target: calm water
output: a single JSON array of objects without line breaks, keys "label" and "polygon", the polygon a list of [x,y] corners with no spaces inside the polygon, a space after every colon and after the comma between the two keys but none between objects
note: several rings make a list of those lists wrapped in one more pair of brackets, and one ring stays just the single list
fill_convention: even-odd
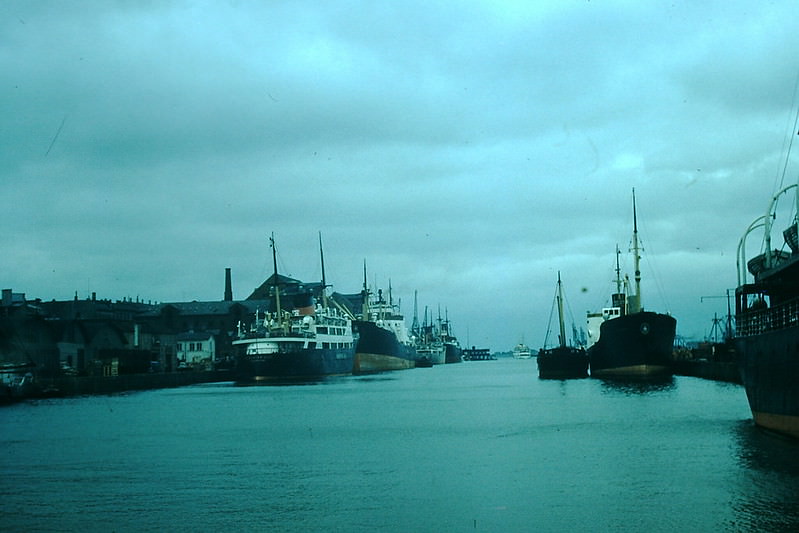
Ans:
[{"label": "calm water", "polygon": [[0,409],[0,530],[11,531],[489,531],[799,531],[799,445],[753,428],[743,390],[739,386],[681,377],[660,385],[615,385],[596,380],[538,381],[535,360],[501,360],[409,370],[368,377],[339,378],[319,383],[261,387],[235,387],[227,383],[109,396],[40,401]]}]

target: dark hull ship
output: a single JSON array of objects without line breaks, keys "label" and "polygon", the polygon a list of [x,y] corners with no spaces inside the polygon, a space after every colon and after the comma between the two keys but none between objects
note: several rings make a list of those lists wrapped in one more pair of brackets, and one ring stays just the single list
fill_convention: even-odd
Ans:
[{"label": "dark hull ship", "polygon": [[558,272],[557,290],[555,300],[557,306],[559,322],[559,346],[551,348],[542,348],[538,353],[537,360],[539,379],[559,379],[582,378],[588,377],[589,358],[584,349],[567,345],[563,312],[563,300],[561,278]]},{"label": "dark hull ship", "polygon": [[459,342],[453,333],[451,327],[451,323],[447,316],[442,323],[442,337],[445,349],[445,364],[459,363],[463,361],[462,354],[462,349]]},{"label": "dark hull ship", "polygon": [[633,190],[633,245],[635,280],[635,292],[629,295],[623,289],[618,259],[619,251],[617,247],[616,292],[612,296],[612,306],[599,313],[588,314],[589,339],[595,342],[588,348],[591,377],[630,378],[670,377],[673,373],[672,362],[673,345],[676,332],[676,319],[669,315],[643,310],[641,303],[639,251],[635,197]]},{"label": "dark hull ship", "polygon": [[590,361],[591,375],[595,377],[606,377],[667,376],[672,374],[672,358],[673,344],[676,331],[676,320],[668,315],[643,311],[637,313],[621,316],[602,322],[600,329],[599,341],[588,349]]},{"label": "dark hull ship", "polygon": [[[795,218],[783,235],[790,252],[772,249],[770,234],[778,198],[789,190],[797,188],[796,183],[783,189],[773,197],[766,214],[751,224],[742,238],[738,250],[738,286],[736,290],[736,325],[735,346],[738,357],[740,373],[754,421],[758,425],[799,439],[799,244],[797,237],[797,223]],[[742,266],[745,262],[745,239],[752,230],[764,226],[765,251],[748,262],[748,269],[755,279],[748,284]]]},{"label": "dark hull ship", "polygon": [[[363,289],[360,295],[361,312],[352,323],[356,333],[357,341],[355,350],[353,372],[359,374],[408,369],[416,366],[417,355],[403,316],[393,302],[390,285],[388,301],[383,297],[382,289],[378,290],[375,298],[371,298],[372,293],[368,289],[365,263]],[[344,296],[350,303],[358,299],[358,295]]]},{"label": "dark hull ship", "polygon": [[286,379],[312,379],[326,376],[352,374],[354,354],[354,336],[350,317],[336,308],[328,305],[325,293],[324,263],[322,258],[322,287],[321,302],[314,301],[314,296],[300,287],[294,295],[283,294],[283,300],[290,304],[282,306],[274,240],[270,238],[274,264],[273,311],[256,312],[255,319],[249,331],[240,331],[237,339],[232,342],[238,353],[236,360],[236,380],[241,383],[246,383]]},{"label": "dark hull ship", "polygon": [[358,339],[355,352],[355,362],[353,370],[356,373],[365,373],[414,368],[416,357],[415,350],[408,344],[401,343],[394,332],[373,321],[355,320],[353,326],[357,334]]}]

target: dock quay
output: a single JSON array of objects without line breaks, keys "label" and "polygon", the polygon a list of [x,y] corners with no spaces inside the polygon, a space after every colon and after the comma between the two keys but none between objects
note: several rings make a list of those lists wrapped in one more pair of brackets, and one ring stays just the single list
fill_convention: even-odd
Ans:
[{"label": "dock quay", "polygon": [[213,370],[211,371],[193,371],[162,373],[132,374],[113,376],[63,376],[36,379],[34,386],[26,389],[18,394],[2,399],[7,400],[0,403],[12,403],[19,401],[47,398],[112,394],[124,392],[180,387],[197,384],[232,381],[231,370]]}]

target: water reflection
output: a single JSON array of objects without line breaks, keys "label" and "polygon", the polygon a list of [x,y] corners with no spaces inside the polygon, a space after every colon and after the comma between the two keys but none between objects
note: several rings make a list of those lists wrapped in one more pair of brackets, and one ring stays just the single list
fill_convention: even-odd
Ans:
[{"label": "water reflection", "polygon": [[771,531],[799,531],[799,442],[758,428],[751,420],[743,420],[735,428],[734,441],[736,448],[735,453],[740,464],[742,474],[739,478],[737,494],[733,504],[738,526],[748,530]]},{"label": "water reflection", "polygon": [[308,386],[329,384],[339,382],[341,378],[337,376],[324,376],[320,377],[298,378],[273,378],[256,381],[251,381],[235,382],[235,387],[270,387],[293,386]]},{"label": "water reflection", "polygon": [[603,394],[611,394],[636,395],[672,391],[677,387],[673,376],[667,376],[665,377],[643,379],[611,379],[605,378],[600,380],[602,385],[601,390]]}]

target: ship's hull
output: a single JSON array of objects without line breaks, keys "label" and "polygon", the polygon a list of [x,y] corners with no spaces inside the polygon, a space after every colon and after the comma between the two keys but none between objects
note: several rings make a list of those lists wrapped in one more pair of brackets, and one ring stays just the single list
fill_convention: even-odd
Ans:
[{"label": "ship's hull", "polygon": [[416,348],[416,359],[434,365],[444,364],[446,360],[446,347],[442,344],[436,344],[432,345],[422,345]]},{"label": "ship's hull", "polygon": [[589,357],[584,350],[571,347],[556,347],[556,348],[540,350],[537,359],[539,378],[546,379],[559,379],[582,378],[588,377]]},{"label": "ship's hull", "polygon": [[755,423],[762,427],[799,438],[799,325],[778,330],[736,339],[736,350],[739,355],[739,367],[743,384]]},{"label": "ship's hull", "polygon": [[626,378],[667,376],[673,374],[671,363],[676,326],[676,320],[668,315],[644,311],[607,320],[601,324],[599,340],[588,349],[591,377]]},{"label": "ship's hull", "polygon": [[353,373],[370,373],[413,368],[415,365],[416,353],[411,347],[401,344],[394,333],[381,327],[370,321],[353,321],[353,327],[357,333],[358,339],[355,350],[353,366]]},{"label": "ship's hull", "polygon": [[248,354],[239,356],[236,367],[236,377],[238,381],[243,383],[285,379],[311,379],[320,377],[351,374],[353,370],[354,358],[354,348],[304,348],[292,351],[264,354]]},{"label": "ship's hull", "polygon": [[462,356],[462,350],[460,346],[456,343],[449,342],[445,342],[445,363],[449,364],[454,363],[459,363],[463,361]]}]

